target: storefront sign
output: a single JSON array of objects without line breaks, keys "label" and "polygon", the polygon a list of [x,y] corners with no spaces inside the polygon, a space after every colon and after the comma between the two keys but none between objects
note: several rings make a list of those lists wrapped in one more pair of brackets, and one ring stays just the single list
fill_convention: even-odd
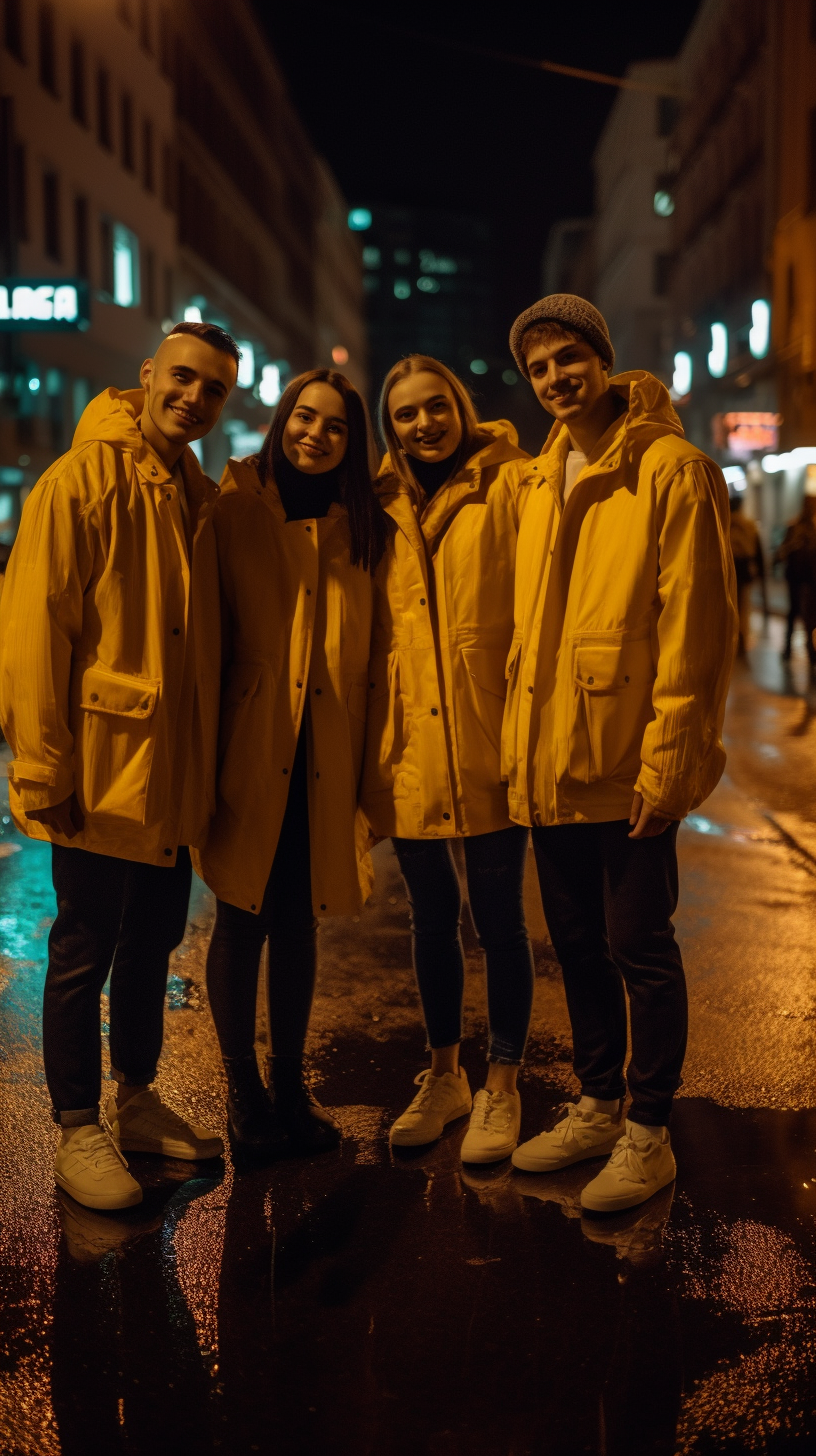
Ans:
[{"label": "storefront sign", "polygon": [[89,326],[89,292],[87,284],[81,280],[61,279],[22,278],[6,280],[0,284],[0,331],[85,331]]},{"label": "storefront sign", "polygon": [[719,449],[728,451],[737,458],[748,459],[755,452],[774,452],[778,448],[779,428],[782,421],[779,414],[768,412],[739,411],[715,415],[712,420],[712,433],[715,446]]}]

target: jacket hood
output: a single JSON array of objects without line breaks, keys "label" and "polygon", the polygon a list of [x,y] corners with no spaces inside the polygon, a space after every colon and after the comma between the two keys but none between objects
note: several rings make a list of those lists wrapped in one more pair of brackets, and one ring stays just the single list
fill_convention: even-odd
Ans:
[{"label": "jacket hood", "polygon": [[[91,401],[82,413],[74,434],[73,445],[75,449],[93,443],[102,442],[130,452],[137,463],[142,464],[147,460],[154,461],[157,457],[143,436],[138,424],[144,407],[144,389],[120,390],[110,386]],[[188,445],[179,460],[186,483],[191,484],[200,482],[213,488],[212,484],[202,472],[196,456]],[[162,464],[162,476],[168,476],[167,468]]]},{"label": "jacket hood", "polygon": [[[603,439],[603,448],[598,461],[605,460],[610,452],[619,458],[625,454],[632,458],[643,453],[654,440],[669,434],[684,437],[683,425],[672,404],[668,388],[648,371],[630,371],[610,378],[610,388],[628,403],[628,410],[618,418]],[[561,465],[571,447],[567,427],[561,422],[555,421],[542,450],[542,455]]]},{"label": "jacket hood", "polygon": [[[517,459],[524,460],[530,458],[527,452],[519,445],[517,432],[513,424],[506,420],[480,422],[478,448],[467,461],[459,475]],[[391,464],[390,454],[386,453],[381,464],[376,488],[379,495],[389,495],[401,491],[409,494],[409,488],[396,475]]]}]

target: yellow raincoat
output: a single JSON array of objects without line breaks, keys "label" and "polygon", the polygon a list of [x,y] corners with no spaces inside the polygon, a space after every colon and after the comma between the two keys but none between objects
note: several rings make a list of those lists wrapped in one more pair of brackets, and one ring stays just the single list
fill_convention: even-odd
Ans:
[{"label": "yellow raincoat", "polygon": [[663,812],[679,819],[703,801],[718,782],[726,759],[720,735],[736,639],[735,582],[729,542],[729,499],[720,469],[686,439],[665,387],[650,374],[640,371],[617,376],[611,384],[629,406],[597,445],[562,510],[561,491],[569,438],[566,428],[555,423],[540,457],[530,467],[535,479],[520,534],[516,586],[516,630],[508,662],[509,691],[503,737],[503,763],[513,820],[534,825],[628,819],[635,789]]},{"label": "yellow raincoat", "polygon": [[[178,844],[197,843],[213,810],[220,653],[217,565],[212,513],[219,489],[203,475],[189,448],[180,462],[193,533],[192,570],[184,517],[172,476],[144,440],[138,427],[144,392],[110,389],[91,401],[79,422],[72,449],[46,472],[28,498],[6,576],[0,615],[0,721],[14,756],[8,768],[10,803],[15,824],[27,835],[139,862],[173,865]],[[58,805],[74,791],[85,817],[85,829],[70,841],[25,816],[25,811]]]},{"label": "yellow raincoat", "polygon": [[374,874],[362,833],[357,841],[355,819],[364,740],[373,585],[369,571],[350,565],[350,538],[346,508],[334,503],[325,519],[288,521],[275,483],[261,484],[254,460],[230,460],[221,481],[222,493],[214,518],[225,612],[225,655],[216,811],[204,848],[193,858],[199,872],[220,900],[259,913],[278,843],[298,737],[305,713],[308,735],[309,820],[313,906],[317,915],[355,914],[369,895]]},{"label": "yellow raincoat", "polygon": [[500,738],[506,691],[505,666],[513,631],[513,584],[517,536],[528,455],[520,448],[514,428],[506,420],[479,426],[487,440],[455,478],[419,511],[409,490],[393,477],[387,455],[381,470],[380,499],[399,529],[377,574],[366,743],[361,809],[375,835],[414,838],[480,835],[510,826],[505,790],[500,777]]}]

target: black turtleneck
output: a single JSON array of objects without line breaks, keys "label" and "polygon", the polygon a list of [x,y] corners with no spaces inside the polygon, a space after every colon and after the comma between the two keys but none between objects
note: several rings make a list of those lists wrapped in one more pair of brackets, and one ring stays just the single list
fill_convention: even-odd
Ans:
[{"label": "black turtleneck", "polygon": [[324,518],[332,504],[342,500],[341,484],[339,478],[339,467],[316,475],[300,471],[284,455],[275,467],[275,480],[285,512],[287,521]]},{"label": "black turtleneck", "polygon": [[427,498],[431,499],[440,488],[444,486],[453,471],[454,459],[452,455],[441,461],[424,461],[411,456],[407,456],[407,461],[415,478],[423,490]]}]

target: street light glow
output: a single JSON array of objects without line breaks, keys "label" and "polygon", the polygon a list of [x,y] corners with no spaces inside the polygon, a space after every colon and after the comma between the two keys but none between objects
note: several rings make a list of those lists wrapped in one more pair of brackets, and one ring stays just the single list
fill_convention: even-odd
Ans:
[{"label": "street light glow", "polygon": [[728,361],[728,333],[727,328],[722,322],[716,322],[711,324],[711,348],[708,354],[708,369],[713,378],[722,378],[726,373]]},{"label": "street light glow", "polygon": [[259,396],[263,404],[270,407],[277,405],[282,393],[281,387],[280,368],[275,364],[267,364],[263,366],[259,388]]},{"label": "street light glow", "polygon": [[347,220],[349,229],[353,231],[364,231],[370,228],[373,220],[371,211],[366,208],[358,208],[350,209]]},{"label": "street light glow", "polygon": [[758,359],[766,357],[769,348],[771,311],[769,301],[762,299],[754,301],[751,306],[752,326],[749,332],[749,348],[753,357]]},{"label": "street light glow", "polygon": [[674,398],[679,399],[687,396],[691,389],[693,365],[691,355],[685,351],[679,351],[674,356],[674,369],[672,383],[672,393]]}]

